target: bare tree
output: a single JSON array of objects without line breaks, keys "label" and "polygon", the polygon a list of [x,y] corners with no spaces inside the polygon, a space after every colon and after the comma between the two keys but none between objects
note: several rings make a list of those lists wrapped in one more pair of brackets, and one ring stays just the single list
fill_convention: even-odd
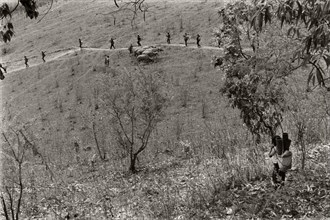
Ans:
[{"label": "bare tree", "polygon": [[18,220],[21,211],[23,192],[24,187],[23,182],[23,164],[25,161],[25,154],[29,143],[24,140],[24,135],[20,130],[19,132],[12,130],[15,137],[13,140],[9,140],[9,139],[5,133],[1,133],[4,139],[7,146],[4,147],[7,149],[2,149],[5,155],[6,167],[10,173],[10,178],[9,175],[5,175],[4,187],[1,197],[2,207],[6,220]]},{"label": "bare tree", "polygon": [[99,94],[99,90],[96,88],[93,89],[93,98],[94,103],[93,104],[91,100],[89,106],[84,106],[80,108],[80,116],[83,120],[87,127],[91,129],[93,137],[95,144],[96,150],[100,159],[103,161],[107,160],[106,159],[106,150],[102,146],[99,140],[101,139],[98,137],[98,133],[99,129],[98,130],[99,120],[103,120],[100,118],[98,110],[99,110],[98,98]]},{"label": "bare tree", "polygon": [[150,5],[147,4],[145,0],[120,0],[122,1],[113,0],[114,3],[117,8],[117,10],[114,10],[108,13],[101,15],[111,15],[114,19],[114,24],[116,19],[115,14],[116,14],[120,12],[125,12],[131,15],[130,19],[132,28],[133,28],[137,25],[135,25],[136,18],[137,18],[139,13],[142,13],[144,21],[146,20],[146,14],[149,10],[150,9]]},{"label": "bare tree", "polygon": [[140,70],[137,72],[132,73],[127,71],[119,75],[115,78],[108,78],[104,80],[104,89],[105,91],[102,100],[111,116],[111,123],[116,137],[117,143],[127,150],[130,158],[130,163],[129,170],[134,173],[137,171],[136,164],[138,157],[148,146],[150,136],[158,123],[162,120],[164,115],[163,113],[166,103],[166,99],[161,90],[161,84],[158,79],[154,74],[147,74]]},{"label": "bare tree", "polygon": [[3,156],[1,159],[4,167],[2,175],[2,185],[0,198],[3,214],[6,220],[18,220],[22,209],[24,191],[26,186],[26,176],[29,171],[32,157],[35,157],[42,162],[51,177],[51,181],[55,180],[54,175],[48,164],[45,156],[40,153],[34,142],[35,137],[29,133],[23,124],[23,128],[17,129],[15,130],[9,127],[8,131],[2,133],[3,142],[1,152]]}]

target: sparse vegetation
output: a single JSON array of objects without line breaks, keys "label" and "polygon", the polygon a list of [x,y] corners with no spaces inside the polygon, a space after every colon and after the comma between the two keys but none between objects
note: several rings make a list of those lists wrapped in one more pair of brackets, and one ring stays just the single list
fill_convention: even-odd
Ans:
[{"label": "sparse vegetation", "polygon": [[160,122],[163,117],[163,109],[167,101],[161,91],[161,83],[151,74],[146,74],[141,70],[133,73],[129,72],[125,72],[115,78],[106,79],[104,96],[102,99],[112,118],[110,119],[113,125],[113,131],[119,145],[126,149],[130,158],[129,170],[134,173],[137,173],[136,163],[140,155],[147,147],[149,143],[150,137],[157,124]]},{"label": "sparse vegetation", "polygon": [[[298,1],[285,1],[294,12],[286,8],[280,9],[279,20],[272,15],[270,24],[269,15],[277,6],[273,0],[261,4],[245,4],[241,1],[225,8],[218,19],[213,17],[223,2],[213,1],[194,2],[164,1],[152,3],[134,18],[135,31],[141,35],[143,46],[159,44],[160,51],[156,62],[138,64],[129,54],[127,48],[131,42],[135,48],[136,34],[132,32],[131,15],[120,9],[131,0],[118,1],[119,8],[104,1],[60,1],[38,26],[26,19],[24,15],[14,14],[16,34],[6,46],[10,52],[1,57],[9,71],[5,81],[1,81],[3,110],[2,119],[4,136],[2,141],[3,181],[0,213],[7,219],[43,218],[54,219],[244,219],[303,218],[330,218],[329,179],[330,98],[326,86],[327,49],[320,45],[315,30],[325,31],[327,17],[320,14],[316,19],[321,23],[309,22],[311,30],[297,31],[305,26]],[[270,178],[272,163],[267,156],[270,135],[289,132],[294,156],[293,169],[289,171],[285,186],[275,191]],[[191,44],[182,48],[182,35],[179,31],[187,31],[190,36],[202,34],[202,48]],[[209,62],[213,55],[224,58],[220,69],[214,69]],[[21,155],[24,150],[24,160],[21,166],[22,192],[19,183],[19,164],[12,154]],[[31,59],[30,68],[20,68],[23,63],[17,56],[24,53]],[[116,49],[109,51],[108,36],[116,37]],[[222,36],[221,49],[215,47],[213,36]],[[47,51],[46,62],[39,65],[41,49]],[[86,48],[76,50],[78,34]],[[110,55],[110,67],[104,68],[104,54]],[[307,5],[300,5],[307,8],[306,22],[314,11]],[[171,45],[166,45],[165,33],[171,32]],[[306,36],[313,39],[307,55]],[[256,53],[250,48],[253,42],[259,42]],[[286,15],[281,28],[282,15],[291,13],[292,22]],[[253,41],[252,33],[256,33],[259,41]],[[22,195],[19,210],[16,201]],[[52,22],[64,20],[60,26]],[[292,56],[297,48],[299,56]],[[111,21],[118,23],[108,28]],[[46,12],[48,5],[39,10]],[[290,71],[296,66],[300,71]],[[316,60],[316,67],[310,62]]]},{"label": "sparse vegetation", "polygon": [[187,88],[184,86],[182,86],[180,92],[180,94],[181,106],[185,108],[185,106],[186,108],[188,103],[189,97],[189,93],[188,88]]}]

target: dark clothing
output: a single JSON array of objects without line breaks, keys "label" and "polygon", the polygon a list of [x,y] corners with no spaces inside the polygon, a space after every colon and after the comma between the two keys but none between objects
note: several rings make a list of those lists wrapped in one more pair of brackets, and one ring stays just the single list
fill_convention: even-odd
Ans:
[{"label": "dark clothing", "polygon": [[44,60],[45,56],[45,53],[44,52],[40,53],[42,54],[42,58],[43,62],[45,62],[45,58]]},{"label": "dark clothing", "polygon": [[201,39],[200,35],[197,35],[196,42],[197,40],[197,47],[201,47],[200,44]]},{"label": "dark clothing", "polygon": [[[279,184],[284,185],[285,178],[286,176],[286,172],[281,171],[280,172],[278,163],[274,163],[274,167],[272,175],[272,180],[274,184]],[[280,179],[277,178],[281,177],[280,178]]]},{"label": "dark clothing", "polygon": [[7,73],[6,68],[1,65],[3,64],[0,64],[0,71],[2,68],[4,72]]},{"label": "dark clothing", "polygon": [[24,60],[26,67],[29,67],[28,63],[28,59],[25,55],[24,59],[25,61]]},{"label": "dark clothing", "polygon": [[187,34],[184,34],[183,36],[184,38],[185,46],[187,46],[187,43],[189,38]]},{"label": "dark clothing", "polygon": [[110,40],[110,45],[111,43],[110,48],[111,50],[112,48],[115,49],[114,43],[114,39],[112,37]]},{"label": "dark clothing", "polygon": [[109,66],[110,61],[109,63],[109,57],[107,55],[105,58],[105,66]]},{"label": "dark clothing", "polygon": [[171,37],[169,33],[168,32],[166,36],[167,38],[167,43],[170,44]]},{"label": "dark clothing", "polygon": [[3,73],[1,67],[0,69],[0,80],[4,80],[5,77]]},{"label": "dark clothing", "polygon": [[276,136],[272,138],[272,142],[273,144],[269,153],[269,157],[276,157],[273,163],[274,166],[272,174],[272,181],[275,186],[275,189],[277,189],[280,183],[283,187],[284,185],[286,175],[286,171],[284,171],[280,170],[279,163],[278,165],[279,156],[277,148],[277,146],[276,146],[279,141],[277,141],[282,139],[278,136]]},{"label": "dark clothing", "polygon": [[79,47],[82,48],[82,42],[80,38],[79,41]]},{"label": "dark clothing", "polygon": [[214,68],[218,66],[219,66],[220,68],[223,63],[223,59],[220,57],[216,57],[215,60],[214,64]]},{"label": "dark clothing", "polygon": [[134,53],[133,52],[133,45],[131,44],[128,49],[130,54]]},{"label": "dark clothing", "polygon": [[138,46],[141,46],[141,43],[140,43],[142,39],[141,38],[138,34],[137,38],[137,42]]},{"label": "dark clothing", "polygon": [[0,64],[0,80],[4,80],[5,76],[4,77],[3,70],[6,74],[6,68],[1,65],[3,64]]}]

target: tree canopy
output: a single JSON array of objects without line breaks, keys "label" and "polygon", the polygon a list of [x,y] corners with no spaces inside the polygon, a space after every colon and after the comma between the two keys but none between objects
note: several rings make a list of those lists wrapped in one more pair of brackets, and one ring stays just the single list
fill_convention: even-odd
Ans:
[{"label": "tree canopy", "polygon": [[27,17],[31,19],[37,19],[39,15],[39,13],[37,10],[37,4],[35,0],[18,0],[16,5],[12,8],[10,7],[8,3],[3,3],[0,7],[0,19],[2,20],[3,28],[0,32],[1,38],[5,43],[10,42],[14,34],[14,28],[13,24],[11,20],[12,20],[13,13],[17,10],[20,5],[23,7]]},{"label": "tree canopy", "polygon": [[[327,88],[327,69],[330,64],[329,44],[330,4],[327,0],[287,0],[283,1],[261,0],[248,1],[240,0],[225,6],[219,13],[222,19],[221,30],[223,34],[225,51],[223,69],[226,75],[224,85],[222,89],[223,94],[227,96],[232,107],[240,110],[242,119],[251,132],[258,137],[263,133],[274,135],[277,128],[281,126],[282,120],[282,114],[285,110],[283,88],[287,81],[287,77],[302,69],[310,71],[307,80],[307,91],[311,90],[311,85]],[[253,50],[245,50],[251,46]]]}]

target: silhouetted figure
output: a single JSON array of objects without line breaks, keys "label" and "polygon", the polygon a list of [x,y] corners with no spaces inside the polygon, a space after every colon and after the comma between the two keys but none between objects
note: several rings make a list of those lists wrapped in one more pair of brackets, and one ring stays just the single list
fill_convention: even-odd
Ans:
[{"label": "silhouetted figure", "polygon": [[110,49],[113,49],[111,48],[115,49],[114,42],[114,38],[111,38],[110,41]]},{"label": "silhouetted figure", "polygon": [[79,47],[82,48],[82,41],[79,37]]},{"label": "silhouetted figure", "polygon": [[0,69],[1,69],[6,73],[7,73],[6,68],[7,67],[3,67],[1,63],[0,65]]},{"label": "silhouetted figure", "polygon": [[6,74],[6,68],[3,67],[1,63],[0,66],[0,80],[4,80],[5,78],[5,77],[3,73],[4,71]]},{"label": "silhouetted figure", "polygon": [[167,43],[170,44],[171,42],[170,43],[171,37],[169,32],[168,31],[166,35],[167,41]]},{"label": "silhouetted figure", "polygon": [[41,53],[43,62],[45,62],[45,52],[43,50]]},{"label": "silhouetted figure", "polygon": [[202,47],[200,45],[201,37],[198,33],[196,39],[197,47]]},{"label": "silhouetted figure", "polygon": [[130,54],[134,53],[133,52],[133,45],[131,43],[128,49]]},{"label": "silhouetted figure", "polygon": [[27,67],[29,67],[28,63],[28,59],[25,55],[24,57],[24,61],[27,69]]},{"label": "silhouetted figure", "polygon": [[187,44],[189,37],[187,33],[186,32],[183,36],[185,44],[186,47],[187,45]]},{"label": "silhouetted figure", "polygon": [[0,80],[4,80],[5,78],[4,74],[3,73],[1,67],[0,70]]},{"label": "silhouetted figure", "polygon": [[109,56],[107,55],[105,55],[105,66],[108,67],[110,63]]},{"label": "silhouetted figure", "polygon": [[274,136],[272,139],[272,144],[271,149],[269,153],[269,157],[273,157],[273,164],[274,166],[272,175],[272,179],[275,189],[276,189],[281,185],[283,186],[285,181],[286,173],[290,168],[291,170],[292,162],[292,153],[289,148],[290,148],[291,141],[288,137],[288,133],[283,133],[283,139],[279,136]]},{"label": "silhouetted figure", "polygon": [[141,39],[140,35],[137,35],[137,42],[138,46],[142,46],[140,42],[141,42],[142,38]]}]

